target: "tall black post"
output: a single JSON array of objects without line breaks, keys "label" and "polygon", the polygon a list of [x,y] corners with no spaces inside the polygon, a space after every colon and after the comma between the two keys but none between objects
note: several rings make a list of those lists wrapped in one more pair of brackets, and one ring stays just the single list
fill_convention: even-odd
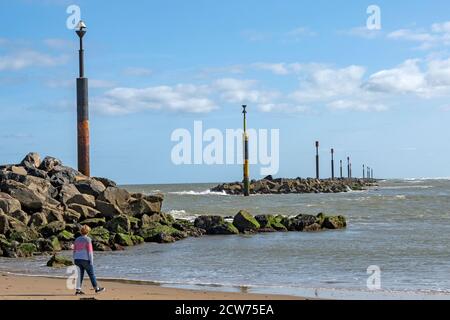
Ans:
[{"label": "tall black post", "polygon": [[86,33],[86,25],[80,20],[76,32],[79,37],[80,44],[79,55],[79,77],[76,82],[77,84],[77,138],[78,160],[78,171],[87,176],[90,176],[90,146],[89,123],[88,94],[88,79],[84,77],[84,59],[83,38]]},{"label": "tall black post", "polygon": [[344,161],[340,160],[340,178],[343,179],[343,162]]},{"label": "tall black post", "polygon": [[363,180],[365,180],[365,166],[363,163]]},{"label": "tall black post", "polygon": [[319,141],[317,141],[315,142],[316,152],[316,179],[319,179],[320,178],[319,173]]},{"label": "tall black post", "polygon": [[250,194],[249,172],[249,154],[248,145],[247,124],[246,116],[247,112],[246,109],[247,105],[243,105],[243,112],[242,110],[243,115],[244,143],[244,159],[243,176],[244,192],[244,196],[249,196]]},{"label": "tall black post", "polygon": [[371,169],[371,180],[375,179],[374,178],[373,173],[373,169]]},{"label": "tall black post", "polygon": [[334,170],[334,150],[335,149],[331,148],[331,177],[333,181],[335,179]]},{"label": "tall black post", "polygon": [[370,181],[370,167],[367,167],[367,177]]}]

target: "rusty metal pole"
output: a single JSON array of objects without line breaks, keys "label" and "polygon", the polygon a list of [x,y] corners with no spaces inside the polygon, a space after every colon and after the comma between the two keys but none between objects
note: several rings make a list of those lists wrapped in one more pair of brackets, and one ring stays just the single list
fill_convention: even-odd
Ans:
[{"label": "rusty metal pole", "polygon": [[347,157],[347,174],[349,180],[351,177],[350,161],[350,157]]},{"label": "rusty metal pole", "polygon": [[331,148],[331,177],[333,181],[335,179],[334,170],[334,150],[335,149]]},{"label": "rusty metal pole", "polygon": [[78,158],[78,171],[87,176],[90,176],[90,155],[89,150],[90,146],[89,129],[89,120],[88,97],[88,79],[84,77],[84,59],[83,38],[86,33],[86,25],[80,20],[76,32],[79,37],[80,42],[79,57],[79,77],[76,82],[77,84],[77,136]]},{"label": "rusty metal pole", "polygon": [[316,179],[319,179],[320,178],[319,171],[319,149],[318,151],[319,147],[319,141],[317,141],[315,142],[316,152]]},{"label": "rusty metal pole", "polygon": [[243,112],[242,110],[243,115],[243,119],[244,137],[243,136],[244,142],[244,161],[243,174],[244,196],[249,196],[250,194],[249,172],[249,158],[248,139],[246,117],[247,112],[246,109],[247,105],[243,105]]},{"label": "rusty metal pole", "polygon": [[343,179],[343,162],[344,161],[340,160],[340,178]]}]

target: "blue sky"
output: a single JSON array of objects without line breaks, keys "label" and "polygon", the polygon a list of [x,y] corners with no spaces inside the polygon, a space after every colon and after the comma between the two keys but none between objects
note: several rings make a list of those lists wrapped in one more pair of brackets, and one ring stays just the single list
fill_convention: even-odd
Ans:
[{"label": "blue sky", "polygon": [[[280,129],[280,176],[314,176],[314,140],[321,140],[322,175],[329,175],[329,148],[335,147],[337,161],[351,155],[354,174],[361,174],[363,163],[371,165],[379,177],[450,177],[449,157],[450,84],[450,4],[446,1],[220,1],[109,1],[19,0],[0,2],[0,13],[3,29],[0,33],[0,163],[15,163],[31,150],[61,158],[67,165],[76,166],[76,124],[75,79],[77,75],[77,39],[73,31],[66,28],[66,8],[72,4],[80,5],[82,18],[88,26],[86,41],[86,74],[90,81],[92,175],[110,177],[121,183],[155,183],[233,181],[241,179],[241,166],[175,166],[171,160],[171,133],[178,128],[192,129],[195,120],[202,120],[204,128],[238,128],[241,124],[241,103],[249,104],[249,126],[253,128]],[[381,10],[382,30],[372,32],[366,28],[367,6],[377,4]],[[259,178],[259,169],[255,165],[251,169],[254,178]]]}]

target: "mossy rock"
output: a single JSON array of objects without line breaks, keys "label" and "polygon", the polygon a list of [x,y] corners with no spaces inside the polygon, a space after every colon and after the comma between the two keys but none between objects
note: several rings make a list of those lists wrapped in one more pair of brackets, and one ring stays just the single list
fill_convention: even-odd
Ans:
[{"label": "mossy rock", "polygon": [[53,255],[47,263],[47,266],[50,267],[57,268],[61,268],[74,265],[73,264],[73,262],[69,259],[65,257],[58,255]]},{"label": "mossy rock", "polygon": [[237,213],[235,217],[234,216],[233,224],[239,231],[244,233],[247,232],[254,232],[258,230],[261,227],[257,220],[248,212],[244,210],[242,210]]},{"label": "mossy rock", "polygon": [[160,242],[161,239],[165,239],[171,237],[175,240],[185,238],[187,235],[183,232],[176,229],[170,226],[164,225],[157,223],[153,223],[155,224],[150,225],[146,228],[140,230],[140,237],[144,238],[145,242]]},{"label": "mossy rock", "polygon": [[144,243],[144,238],[138,235],[133,235],[132,234],[131,239],[135,245]]},{"label": "mossy rock", "polygon": [[132,239],[130,235],[125,234],[121,233],[117,233],[114,237],[114,242],[122,246],[133,246],[134,244]]},{"label": "mossy rock", "polygon": [[37,231],[31,228],[26,228],[25,230],[21,231],[14,231],[9,235],[9,239],[12,240],[16,241],[20,243],[25,243],[32,242],[38,239],[40,235]]},{"label": "mossy rock", "polygon": [[109,242],[110,236],[110,232],[106,229],[103,227],[99,227],[92,229],[89,235],[93,241],[96,241],[104,244],[108,244]]},{"label": "mossy rock", "polygon": [[73,241],[75,237],[74,238],[74,234],[66,230],[64,230],[58,234],[57,238],[61,241]]},{"label": "mossy rock", "polygon": [[54,252],[63,250],[62,249],[61,245],[57,237],[58,236],[53,236],[49,238],[52,247]]},{"label": "mossy rock", "polygon": [[51,236],[59,234],[61,231],[65,230],[66,225],[65,222],[58,221],[54,221],[40,228],[39,231],[44,237],[51,237]]},{"label": "mossy rock", "polygon": [[93,246],[93,250],[96,251],[112,251],[111,247],[108,245],[107,244],[96,241],[92,241]]},{"label": "mossy rock", "polygon": [[197,218],[194,222],[194,227],[205,230],[207,235],[223,235],[238,234],[239,232],[235,226],[229,222],[225,221],[222,216],[205,215]]},{"label": "mossy rock", "polygon": [[140,228],[140,224],[141,220],[135,217],[129,216],[128,219],[129,217],[130,224],[130,228],[133,230],[138,230]]},{"label": "mossy rock", "polygon": [[38,252],[36,245],[32,243],[23,243],[19,245],[17,252],[19,257],[30,257],[36,252]]},{"label": "mossy rock", "polygon": [[341,216],[336,216],[326,217],[324,220],[322,224],[322,228],[331,229],[341,229],[346,227],[347,225],[345,217],[340,215]]},{"label": "mossy rock", "polygon": [[279,216],[267,215],[257,215],[259,216],[255,216],[255,218],[258,222],[260,225],[260,231],[287,231],[287,228],[281,223],[282,219],[283,218]]},{"label": "mossy rock", "polygon": [[131,223],[129,217],[126,215],[122,214],[118,216],[116,216],[109,221],[105,226],[106,229],[113,233],[123,233],[125,234],[130,232],[131,227]]},{"label": "mossy rock", "polygon": [[86,219],[79,223],[82,225],[87,225],[92,228],[101,227],[99,226],[104,226],[106,223],[106,219],[104,218],[93,218],[89,219]]}]

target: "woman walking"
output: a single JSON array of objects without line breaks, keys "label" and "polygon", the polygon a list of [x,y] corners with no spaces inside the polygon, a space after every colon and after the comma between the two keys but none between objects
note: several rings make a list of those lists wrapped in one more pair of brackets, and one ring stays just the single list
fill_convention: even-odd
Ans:
[{"label": "woman walking", "polygon": [[85,294],[81,289],[85,271],[87,272],[90,279],[92,285],[96,293],[99,293],[105,291],[105,289],[98,286],[95,275],[93,261],[93,249],[92,242],[88,235],[91,230],[89,226],[85,225],[80,229],[81,236],[76,239],[74,243],[73,257],[75,265],[78,267],[79,271],[76,290],[76,295],[81,295]]}]

